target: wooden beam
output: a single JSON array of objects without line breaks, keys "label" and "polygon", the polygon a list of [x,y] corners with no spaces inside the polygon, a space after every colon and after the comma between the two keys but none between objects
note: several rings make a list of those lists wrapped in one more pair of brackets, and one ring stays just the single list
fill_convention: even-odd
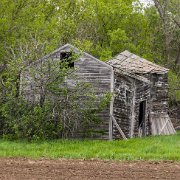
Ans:
[{"label": "wooden beam", "polygon": [[169,120],[170,119],[167,119],[160,131],[159,134],[160,135],[164,129],[167,124]]},{"label": "wooden beam", "polygon": [[135,81],[131,82],[133,83],[133,97],[132,102],[133,100],[131,110],[132,113],[131,118],[131,128],[130,137],[133,138],[134,132],[135,117],[136,116],[135,111],[136,96],[136,85]]},{"label": "wooden beam", "polygon": [[113,112],[114,98],[114,93],[113,95],[114,91],[114,72],[112,67],[111,74],[111,82],[110,91],[112,94],[112,96],[110,104],[110,111],[109,126],[109,140],[112,140],[113,138],[113,122],[111,116],[113,116]]},{"label": "wooden beam", "polygon": [[109,140],[111,141],[113,138],[113,123],[111,117],[109,120]]},{"label": "wooden beam", "polygon": [[139,75],[130,73],[125,71],[121,69],[113,68],[116,70],[114,71],[128,76],[138,80],[146,83],[149,84],[151,83],[148,79]]},{"label": "wooden beam", "polygon": [[114,117],[115,116],[111,116],[113,122],[116,127],[120,133],[123,138],[123,139],[127,140],[127,139],[124,133],[118,124]]}]

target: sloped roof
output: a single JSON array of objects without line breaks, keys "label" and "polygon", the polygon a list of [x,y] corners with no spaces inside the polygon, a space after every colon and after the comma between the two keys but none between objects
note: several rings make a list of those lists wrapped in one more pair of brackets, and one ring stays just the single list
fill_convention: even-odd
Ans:
[{"label": "sloped roof", "polygon": [[134,54],[126,50],[125,51],[121,53],[112,59],[107,62],[110,65],[115,68],[124,70],[125,71],[133,73],[137,73],[141,74],[152,73],[163,74],[168,72],[168,69],[167,69],[149,61]]},{"label": "sloped roof", "polygon": [[91,58],[104,66],[108,67],[109,69],[113,70],[112,66],[111,66],[108,64],[102,61],[101,61],[95,57],[85,52],[80,52],[79,49],[70,44],[66,44],[62,46],[49,54],[43,57],[42,58],[35,61],[30,64],[30,65],[34,65],[39,63],[43,61],[45,61],[49,58],[54,56],[52,55],[54,55],[59,52],[66,51],[74,51],[74,53],[79,53],[87,57]]}]

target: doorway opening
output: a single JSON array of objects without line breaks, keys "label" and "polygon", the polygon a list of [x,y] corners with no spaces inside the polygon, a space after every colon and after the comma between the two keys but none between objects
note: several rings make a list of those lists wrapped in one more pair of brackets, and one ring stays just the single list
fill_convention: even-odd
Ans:
[{"label": "doorway opening", "polygon": [[145,136],[146,134],[146,125],[145,121],[146,113],[146,101],[142,101],[141,103],[140,101],[139,108],[139,123],[138,121],[139,135],[141,136]]}]

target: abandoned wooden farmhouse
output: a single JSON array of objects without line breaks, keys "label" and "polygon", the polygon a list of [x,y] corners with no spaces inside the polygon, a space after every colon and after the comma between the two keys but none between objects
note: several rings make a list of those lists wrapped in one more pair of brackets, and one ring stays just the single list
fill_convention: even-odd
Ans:
[{"label": "abandoned wooden farmhouse", "polygon": [[[127,51],[126,50],[107,62],[103,62],[85,52],[80,53],[78,49],[69,44],[66,44],[40,60],[36,62],[36,65],[47,59],[56,60],[60,61],[69,54],[70,55],[72,51],[77,54],[79,54],[78,60],[69,65],[75,69],[75,73],[78,77],[78,80],[87,82],[91,84],[96,95],[101,97],[103,93],[109,92],[113,94],[111,102],[109,104],[108,108],[98,115],[103,119],[103,123],[96,128],[104,132],[95,136],[98,139],[110,139],[129,138],[141,136],[166,134],[166,135],[175,133],[175,131],[171,121],[168,115],[168,69],[164,68]],[[23,73],[21,79],[27,80],[26,86],[23,90],[23,93],[27,99],[31,100],[36,97],[32,93],[33,84],[27,72]],[[67,79],[66,83],[73,88],[73,81]]]}]

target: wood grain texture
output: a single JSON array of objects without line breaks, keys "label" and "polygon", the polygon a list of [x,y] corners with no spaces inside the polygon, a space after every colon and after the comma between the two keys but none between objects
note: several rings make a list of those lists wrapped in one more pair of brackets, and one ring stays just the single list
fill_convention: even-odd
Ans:
[{"label": "wood grain texture", "polygon": [[[97,98],[97,106],[105,93],[112,93],[113,95],[112,99],[108,107],[103,112],[99,113],[99,117],[102,119],[102,123],[93,129],[104,132],[101,134],[97,134],[92,138],[103,139],[118,139],[122,137],[118,130],[117,125],[115,126],[111,118],[113,116],[119,127],[127,138],[141,136],[141,129],[139,125],[140,104],[142,101],[146,101],[145,114],[145,135],[172,134],[176,133],[168,114],[168,69],[159,66],[127,51],[124,51],[111,60],[105,63],[86,53],[80,53],[80,57],[74,63],[74,69],[70,77],[67,77],[63,84],[73,89],[77,83],[82,82],[91,84],[91,88],[88,89],[89,94],[93,92]],[[30,74],[34,71],[37,79],[41,77],[37,72],[39,71],[42,64],[46,64],[49,59],[52,63],[55,62],[60,61],[60,53],[66,51],[74,51],[75,53],[79,53],[78,49],[77,49],[71,45],[67,44],[34,63],[23,71],[21,78],[21,91],[23,91],[24,96],[31,101],[35,101],[39,99],[39,94],[43,89],[33,79]],[[79,95],[79,98],[82,102],[87,97],[83,95]],[[77,137],[81,138],[81,135],[77,133]],[[48,71],[47,76],[43,78],[48,79]]]}]

